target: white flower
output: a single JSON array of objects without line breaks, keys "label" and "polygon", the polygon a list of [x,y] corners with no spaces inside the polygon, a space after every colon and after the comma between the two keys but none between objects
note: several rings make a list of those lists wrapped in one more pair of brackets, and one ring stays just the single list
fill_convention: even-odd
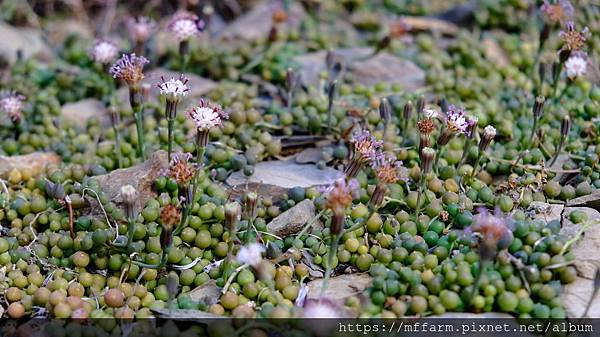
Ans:
[{"label": "white flower", "polygon": [[216,126],[222,126],[222,119],[227,118],[227,114],[221,110],[220,106],[210,104],[208,101],[201,99],[198,106],[192,108],[187,111],[188,117],[195,123],[196,127],[199,131],[206,131]]},{"label": "white flower", "polygon": [[239,262],[243,264],[247,264],[254,267],[259,265],[262,260],[262,253],[265,252],[265,247],[258,243],[252,243],[241,247],[238,252],[236,257]]},{"label": "white flower", "polygon": [[143,42],[149,39],[156,29],[157,25],[155,21],[148,17],[144,16],[140,16],[135,18],[130,18],[127,25],[131,39],[136,42]]},{"label": "white flower", "polygon": [[189,88],[187,85],[189,79],[181,75],[178,79],[172,78],[166,81],[162,76],[161,81],[157,85],[160,90],[160,94],[166,97],[171,100],[179,100],[189,92]]},{"label": "white flower", "polygon": [[568,77],[572,79],[581,76],[585,74],[587,67],[587,62],[583,56],[577,54],[568,58],[565,64],[565,69]]},{"label": "white flower", "polygon": [[484,136],[488,137],[493,139],[496,135],[497,131],[496,130],[493,126],[489,125],[485,127],[483,132]]},{"label": "white flower", "polygon": [[187,40],[195,35],[200,32],[204,27],[204,23],[201,19],[200,21],[197,16],[189,13],[181,13],[174,16],[170,23],[168,27],[170,31],[174,34],[175,39],[179,42]]},{"label": "white flower", "polygon": [[107,64],[111,62],[117,58],[119,50],[117,46],[111,42],[103,40],[97,40],[94,45],[91,49],[89,53],[91,59],[96,62],[102,64]]},{"label": "white flower", "polygon": [[432,109],[424,109],[423,111],[426,117],[430,119],[437,118],[438,114],[438,112]]},{"label": "white flower", "polygon": [[23,107],[23,102],[26,98],[22,95],[18,94],[14,91],[9,90],[5,90],[0,93],[0,110],[4,111],[8,115],[11,120],[15,122],[21,120],[21,111]]}]

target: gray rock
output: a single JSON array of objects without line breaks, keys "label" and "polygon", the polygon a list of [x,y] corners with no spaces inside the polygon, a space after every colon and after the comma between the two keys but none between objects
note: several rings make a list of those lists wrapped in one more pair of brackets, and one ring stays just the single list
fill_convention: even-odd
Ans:
[{"label": "gray rock", "polygon": [[71,103],[68,103],[62,106],[61,111],[62,117],[72,122],[79,127],[85,129],[88,120],[95,117],[99,119],[102,126],[106,126],[110,125],[110,117],[107,108],[99,99],[90,98]]},{"label": "gray rock", "polygon": [[303,200],[303,201],[273,219],[267,226],[268,231],[278,236],[283,237],[297,233],[315,216],[315,206],[311,200]]},{"label": "gray rock", "polygon": [[214,319],[225,318],[211,313],[198,310],[188,309],[152,309],[151,311],[157,316],[155,317],[166,319],[178,321],[188,321],[201,322],[205,319],[205,322],[212,322]]},{"label": "gray rock", "polygon": [[565,206],[558,204],[550,204],[543,202],[534,201],[530,203],[528,209],[530,213],[534,219],[539,219],[548,222],[555,220],[562,221],[562,213]]},{"label": "gray rock", "polygon": [[16,27],[0,22],[0,36],[2,37],[0,40],[0,57],[6,59],[11,65],[16,62],[19,51],[25,59],[35,56],[44,56],[47,60],[51,56],[49,47],[43,40],[41,31],[33,29],[21,27]]},{"label": "gray rock", "polygon": [[309,163],[314,164],[318,162],[321,158],[322,149],[318,148],[308,148],[299,153],[294,157],[296,162],[299,164],[307,164]]},{"label": "gray rock", "polygon": [[221,290],[216,284],[216,280],[209,280],[209,281],[199,286],[188,293],[191,300],[197,302],[201,301],[209,305],[216,303],[221,295]]},{"label": "gray rock", "polygon": [[[353,77],[358,82],[368,86],[381,82],[401,85],[405,91],[413,91],[425,85],[425,72],[411,61],[399,58],[386,52],[381,52],[373,57],[366,59],[373,51],[371,48],[350,48],[346,49],[335,50],[335,54],[342,59],[349,76]],[[300,65],[302,79],[307,85],[319,86],[319,74],[326,70],[325,63],[326,51],[320,51],[299,56],[294,59]]]},{"label": "gray rock", "polygon": [[570,207],[583,206],[595,209],[596,210],[600,210],[600,192],[597,191],[590,194],[569,200],[568,200],[566,204]]},{"label": "gray rock", "polygon": [[[593,295],[594,281],[590,279],[578,277],[574,282],[564,285],[562,293],[559,295],[562,301],[568,318],[581,318],[590,299]],[[596,296],[593,300],[587,313],[586,317],[593,318],[600,318],[600,297]]]},{"label": "gray rock", "polygon": [[40,174],[48,165],[58,165],[61,160],[60,156],[52,152],[35,152],[27,155],[9,156],[0,156],[0,177],[5,177],[14,169],[20,170],[25,169],[30,169],[33,176]]},{"label": "gray rock", "polygon": [[295,163],[292,159],[283,161],[268,161],[258,163],[255,167],[255,174],[248,178],[240,172],[233,173],[226,181],[229,186],[236,187],[247,187],[251,190],[256,190],[260,195],[272,197],[274,199],[278,199],[290,189],[297,186],[306,188],[316,186],[330,185],[336,180],[343,177],[343,173],[331,168],[320,169],[313,165],[303,165]]},{"label": "gray rock", "polygon": [[575,242],[571,248],[571,252],[575,257],[575,265],[579,277],[590,279],[594,278],[597,266],[600,266],[600,225],[594,222],[600,221],[600,213],[594,209],[582,207],[567,207],[563,213],[563,219],[561,233],[573,238],[580,232],[583,224],[573,224],[569,219],[569,215],[576,210],[585,212],[587,214],[589,227],[585,228],[580,239]]},{"label": "gray rock", "polygon": [[138,195],[138,207],[143,207],[148,200],[156,195],[152,188],[154,182],[161,172],[168,168],[167,155],[166,151],[160,150],[152,154],[149,159],[143,163],[127,168],[115,170],[107,174],[95,177],[98,181],[102,190],[114,201],[121,202],[120,190],[122,186],[129,184],[136,188]]},{"label": "gray rock", "polygon": [[[255,40],[267,37],[272,27],[272,14],[274,10],[280,7],[279,3],[275,1],[266,1],[261,4],[256,6],[248,12],[235,20],[218,36],[224,36],[247,40]],[[281,24],[281,28],[290,27],[294,29],[298,28],[301,20],[305,16],[305,12],[300,4],[292,1],[288,15],[288,21]]]},{"label": "gray rock", "polygon": [[[349,297],[362,294],[372,283],[372,279],[368,274],[362,273],[356,274],[346,274],[330,278],[327,287],[323,296],[332,300],[343,300]],[[307,299],[318,299],[321,295],[321,287],[324,279],[317,279],[307,283],[308,290]]]}]

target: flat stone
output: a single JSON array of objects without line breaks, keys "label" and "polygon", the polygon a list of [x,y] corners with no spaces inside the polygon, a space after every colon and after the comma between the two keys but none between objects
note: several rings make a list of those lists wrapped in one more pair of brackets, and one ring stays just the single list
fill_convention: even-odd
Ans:
[{"label": "flat stone", "polygon": [[45,26],[45,30],[47,31],[48,37],[49,42],[54,45],[59,45],[63,43],[68,37],[73,36],[77,36],[84,39],[91,39],[95,36],[89,25],[85,24],[81,21],[72,19],[60,19],[62,20],[52,21],[48,22]]},{"label": "flat stone", "polygon": [[63,105],[61,111],[62,117],[72,122],[77,126],[83,129],[86,127],[88,120],[94,118],[98,118],[100,121],[102,126],[106,126],[110,125],[110,117],[108,113],[108,110],[104,104],[100,100],[91,98]]},{"label": "flat stone", "polygon": [[[343,62],[346,72],[358,82],[367,86],[371,86],[379,82],[383,82],[400,85],[404,90],[411,91],[421,88],[425,85],[425,75],[424,71],[411,61],[399,58],[386,52],[381,52],[374,56],[366,59],[369,55],[373,53],[373,49],[369,48],[347,48],[333,51]],[[326,70],[325,62],[326,50],[302,55],[295,58],[295,61],[300,64],[302,80],[308,85],[319,86],[320,74]]]},{"label": "flat stone", "polygon": [[[330,278],[328,282],[328,286],[323,295],[326,298],[333,300],[343,300],[349,297],[361,294],[371,285],[372,279],[368,274],[362,273],[358,273],[356,274],[345,274]],[[308,290],[307,299],[318,299],[321,295],[321,287],[324,279],[317,279],[307,283]]]},{"label": "flat stone", "polygon": [[148,200],[156,195],[152,188],[154,182],[161,172],[168,169],[167,154],[165,150],[160,150],[153,153],[145,162],[128,168],[118,169],[104,175],[96,176],[102,190],[108,195],[110,199],[118,202],[122,202],[120,194],[121,187],[128,184],[133,186],[136,190],[138,195],[138,208],[144,207]]},{"label": "flat stone", "polygon": [[29,58],[35,56],[44,56],[44,58],[49,59],[51,55],[49,46],[44,41],[42,37],[42,32],[39,30],[21,27],[15,27],[2,22],[0,22],[0,35],[3,39],[0,39],[0,58],[4,58],[10,64],[16,63],[18,52],[25,58]]},{"label": "flat stone", "polygon": [[315,216],[315,206],[311,200],[303,200],[303,201],[286,211],[282,213],[267,224],[267,228],[271,233],[281,237],[289,236],[298,232]]},{"label": "flat stone", "polygon": [[[593,296],[594,280],[578,277],[574,282],[564,285],[560,297],[564,306],[567,318],[581,318],[590,299]],[[600,297],[596,296],[593,300],[587,313],[586,317],[593,318],[600,318]]]},{"label": "flat stone", "polygon": [[[219,36],[224,36],[246,40],[252,40],[263,39],[267,37],[272,27],[272,15],[275,9],[282,8],[278,1],[266,1],[258,5],[229,24],[227,28],[223,30]],[[288,27],[294,30],[298,28],[302,18],[305,16],[305,12],[300,4],[292,1],[288,15],[288,20],[280,25],[284,29]]]},{"label": "flat stone", "polygon": [[574,211],[582,211],[586,213],[589,221],[592,223],[589,227],[585,229],[580,239],[575,242],[571,248],[571,252],[575,257],[575,265],[578,276],[588,279],[594,279],[597,266],[600,266],[600,224],[593,223],[600,220],[600,213],[594,209],[583,207],[566,207],[563,213],[563,219],[561,233],[571,238],[581,231],[582,224],[573,224],[569,219],[569,215]]},{"label": "flat stone", "polygon": [[221,318],[225,319],[224,317],[216,315],[211,313],[198,310],[188,309],[152,309],[151,311],[159,318],[180,321],[187,321],[202,322],[202,320],[206,320],[206,322],[216,319]]},{"label": "flat stone", "polygon": [[294,158],[295,158],[296,163],[301,164],[309,164],[307,163],[316,164],[321,158],[321,156],[322,150],[318,148],[308,148],[297,154]]},{"label": "flat stone", "polygon": [[188,293],[192,301],[199,302],[203,302],[208,305],[211,305],[217,302],[221,294],[221,290],[216,284],[216,280],[209,280],[209,281],[199,286]]},{"label": "flat stone", "polygon": [[583,196],[569,200],[568,200],[566,204],[570,207],[583,206],[597,210],[600,210],[600,191],[596,191],[592,193],[584,196]]},{"label": "flat stone", "polygon": [[0,156],[0,177],[5,177],[14,169],[20,170],[29,168],[34,176],[40,174],[45,169],[47,165],[56,165],[60,163],[61,159],[58,155],[52,152],[35,152],[27,155],[9,156]]},{"label": "flat stone", "polygon": [[293,159],[292,160],[259,162],[256,166],[254,174],[250,177],[246,177],[240,172],[233,173],[226,181],[229,186],[236,187],[246,187],[246,184],[250,190],[256,190],[260,195],[272,197],[274,199],[280,198],[284,194],[290,189],[294,187],[299,187],[308,188],[308,187],[329,185],[339,178],[343,177],[343,173],[331,168],[319,169],[316,165],[308,164],[304,165],[295,163]]},{"label": "flat stone", "polygon": [[562,213],[565,206],[558,204],[550,204],[543,202],[535,201],[530,203],[528,209],[530,213],[534,219],[539,219],[548,222],[555,220],[560,222],[562,219]]}]

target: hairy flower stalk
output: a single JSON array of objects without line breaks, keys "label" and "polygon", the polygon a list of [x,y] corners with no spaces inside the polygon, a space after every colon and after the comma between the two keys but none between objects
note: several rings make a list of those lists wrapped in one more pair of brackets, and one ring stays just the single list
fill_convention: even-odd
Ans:
[{"label": "hairy flower stalk", "polygon": [[536,99],[534,103],[533,110],[533,124],[531,133],[529,141],[526,149],[529,150],[533,144],[533,141],[536,134],[537,129],[539,125],[540,120],[543,114],[546,100],[544,96],[537,96]]},{"label": "hairy flower stalk", "polygon": [[117,158],[118,168],[122,168],[122,162],[121,143],[120,130],[119,132],[120,124],[120,115],[118,110],[114,107],[110,107],[109,110],[110,115],[111,125],[115,134],[115,151]]},{"label": "hairy flower stalk", "polygon": [[161,77],[161,82],[157,83],[157,87],[159,88],[161,96],[165,97],[166,101],[165,114],[168,124],[168,161],[171,157],[173,138],[173,131],[175,122],[177,115],[177,108],[178,104],[184,96],[186,96],[189,91],[189,87],[187,84],[190,80],[181,74],[179,79],[172,78],[168,81]]},{"label": "hairy flower stalk", "polygon": [[478,250],[481,261],[479,271],[472,288],[469,298],[473,298],[478,289],[481,278],[487,268],[495,259],[499,251],[507,248],[513,242],[513,234],[511,229],[509,220],[500,216],[498,211],[493,215],[484,209],[478,214],[473,217],[473,224],[466,230],[476,237],[478,244]]},{"label": "hairy flower stalk", "polygon": [[474,117],[470,117],[472,118],[467,118],[468,125],[466,134],[466,140],[463,148],[463,152],[462,157],[459,163],[459,166],[463,164],[467,159],[468,153],[474,142],[476,140],[474,139],[477,131],[477,127],[478,119]]},{"label": "hairy flower stalk", "polygon": [[429,147],[424,147],[420,153],[421,165],[421,169],[418,187],[417,197],[417,201],[415,209],[415,223],[419,224],[419,214],[421,206],[421,198],[425,188],[427,175],[431,172],[433,160],[436,155],[436,151]]},{"label": "hairy flower stalk", "polygon": [[110,72],[113,76],[113,78],[124,81],[128,85],[129,91],[130,104],[135,115],[138,143],[138,155],[145,161],[145,146],[143,138],[143,97],[140,83],[144,79],[143,68],[149,62],[144,56],[136,56],[136,54],[123,54],[121,58],[111,67]]},{"label": "hairy flower stalk", "polygon": [[571,120],[569,116],[570,115],[566,115],[562,118],[561,125],[561,134],[558,146],[554,155],[552,159],[549,164],[549,166],[553,166],[556,161],[564,145],[564,143],[568,137],[571,125]]},{"label": "hairy flower stalk", "polygon": [[197,17],[197,16],[191,13],[182,12],[175,15],[172,19],[168,26],[168,29],[179,44],[179,55],[181,59],[181,68],[185,73],[189,60],[189,40],[201,32],[205,27],[205,22]]},{"label": "hairy flower stalk", "polygon": [[376,140],[376,138],[370,134],[369,130],[364,130],[353,136],[352,140],[353,146],[353,150],[347,165],[344,170],[345,175],[349,178],[354,178],[366,163],[373,160],[382,148],[383,142]]},{"label": "hairy flower stalk", "polygon": [[489,125],[484,128],[483,133],[480,140],[479,145],[477,157],[470,177],[471,179],[476,175],[480,161],[485,152],[489,146],[491,142],[495,137],[497,132],[493,126]]},{"label": "hairy flower stalk", "polygon": [[336,256],[339,239],[344,229],[346,213],[346,209],[351,205],[353,200],[352,195],[352,190],[356,189],[358,184],[355,180],[351,179],[347,181],[343,178],[336,181],[331,188],[327,195],[327,201],[325,207],[332,212],[332,216],[330,228],[330,244],[325,274],[321,289],[321,298],[326,290],[331,273],[334,261],[334,257]]}]

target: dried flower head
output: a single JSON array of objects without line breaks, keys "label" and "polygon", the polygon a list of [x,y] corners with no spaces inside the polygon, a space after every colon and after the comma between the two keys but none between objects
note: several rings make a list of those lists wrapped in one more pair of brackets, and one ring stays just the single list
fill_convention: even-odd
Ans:
[{"label": "dried flower head", "polygon": [[287,13],[286,12],[283,8],[279,7],[273,10],[272,17],[272,21],[275,23],[281,23],[286,21],[288,17]]},{"label": "dried flower head", "polygon": [[195,168],[190,162],[192,155],[189,153],[183,153],[173,153],[170,162],[168,172],[168,176],[175,180],[180,186],[183,186],[189,184],[193,177],[195,173]]},{"label": "dried flower head", "polygon": [[149,17],[145,16],[139,16],[134,18],[130,18],[127,23],[129,33],[131,40],[137,43],[142,43],[148,40],[152,34],[156,31],[157,27],[156,21]]},{"label": "dried flower head", "polygon": [[380,154],[373,162],[373,168],[380,182],[387,184],[395,183],[402,178],[401,177],[402,162],[397,160],[396,157],[386,153],[387,154]]},{"label": "dried flower head", "polygon": [[591,34],[588,27],[586,27],[581,31],[577,31],[573,22],[571,21],[566,23],[566,29],[560,32],[559,35],[563,41],[563,45],[562,50],[573,51],[577,51],[582,50],[585,45],[586,40]]},{"label": "dried flower head", "polygon": [[446,114],[446,125],[448,129],[458,133],[466,134],[469,124],[465,113],[464,108],[458,108],[453,105],[449,105],[448,110]]},{"label": "dried flower head", "polygon": [[119,49],[116,44],[106,40],[96,40],[92,47],[89,51],[89,56],[93,61],[103,65],[110,63],[116,59],[118,55]]},{"label": "dried flower head", "polygon": [[205,28],[205,24],[203,20],[199,19],[196,15],[190,13],[184,12],[175,15],[171,21],[168,26],[169,31],[174,34],[174,38],[179,42],[185,41],[189,39],[195,35],[199,33]]},{"label": "dried flower head", "polygon": [[19,94],[15,91],[11,90],[4,90],[0,92],[0,109],[15,123],[21,120],[22,116],[21,112],[24,106],[23,101],[25,100],[25,96]]},{"label": "dried flower head", "polygon": [[261,244],[257,243],[251,243],[241,247],[237,253],[236,258],[239,262],[243,264],[247,264],[255,268],[259,266],[262,261],[262,254],[266,251],[265,247]]},{"label": "dried flower head", "polygon": [[161,209],[160,218],[162,224],[172,227],[180,222],[181,216],[180,212],[177,207],[172,204],[168,204]]},{"label": "dried flower head", "polygon": [[473,224],[470,228],[470,231],[476,234],[479,240],[479,253],[483,260],[492,260],[496,255],[498,250],[501,250],[506,248],[512,243],[513,235],[510,228],[511,224],[510,220],[501,216],[498,211],[496,214],[491,214],[486,210],[484,209],[478,214],[473,217]]},{"label": "dried flower head", "polygon": [[353,136],[352,141],[354,148],[354,153],[360,156],[360,160],[364,162],[372,160],[375,158],[382,147],[383,143],[382,141],[378,141],[368,130],[363,130],[363,131]]},{"label": "dried flower head", "polygon": [[222,110],[219,105],[211,104],[208,100],[200,99],[198,106],[190,108],[187,112],[187,116],[195,123],[196,127],[199,131],[207,131],[214,127],[221,126],[224,119],[228,119],[228,114]]},{"label": "dried flower head", "polygon": [[573,5],[567,0],[558,0],[556,3],[552,4],[547,0],[545,0],[540,8],[549,22],[553,24],[557,24],[562,23],[568,20],[572,19],[575,11]]},{"label": "dried flower head", "polygon": [[333,185],[329,189],[327,196],[327,200],[326,207],[334,211],[334,212],[342,210],[341,211],[345,212],[345,209],[351,205],[353,200],[352,193],[354,189],[358,188],[358,183],[355,179],[351,179],[348,181],[342,178],[335,181]]},{"label": "dried flower head", "polygon": [[110,72],[114,77],[125,81],[128,85],[133,86],[138,85],[144,78],[143,67],[150,62],[146,58],[142,56],[138,56],[134,53],[130,54],[123,54],[121,58],[111,67]]},{"label": "dried flower head", "polygon": [[174,78],[168,79],[170,80],[165,80],[163,76],[161,76],[161,81],[157,85],[160,91],[160,94],[164,96],[171,101],[178,101],[188,93],[190,89],[188,85],[189,79],[182,74],[178,79]]},{"label": "dried flower head", "polygon": [[574,79],[581,76],[585,74],[587,69],[587,61],[583,52],[576,52],[570,56],[564,64],[566,73],[570,79]]},{"label": "dried flower head", "polygon": [[431,118],[426,118],[417,122],[417,128],[419,132],[420,133],[424,135],[428,135],[432,133],[435,129],[435,124]]}]

